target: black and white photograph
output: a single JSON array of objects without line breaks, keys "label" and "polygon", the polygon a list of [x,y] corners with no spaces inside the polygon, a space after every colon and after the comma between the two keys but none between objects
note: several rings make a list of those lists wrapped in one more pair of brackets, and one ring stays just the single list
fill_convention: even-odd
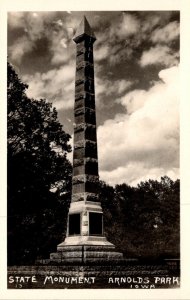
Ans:
[{"label": "black and white photograph", "polygon": [[181,178],[180,141],[184,142],[180,132],[181,80],[181,39],[182,31],[180,9],[158,9],[150,10],[121,8],[117,9],[90,9],[57,9],[47,11],[44,4],[44,9],[22,10],[7,10],[7,197],[6,240],[7,290],[43,290],[83,291],[87,290],[114,291],[119,290],[127,295],[129,290],[175,290],[180,292],[183,273],[181,261],[183,238],[181,234],[183,221],[181,215],[180,200],[185,193],[181,193]]}]

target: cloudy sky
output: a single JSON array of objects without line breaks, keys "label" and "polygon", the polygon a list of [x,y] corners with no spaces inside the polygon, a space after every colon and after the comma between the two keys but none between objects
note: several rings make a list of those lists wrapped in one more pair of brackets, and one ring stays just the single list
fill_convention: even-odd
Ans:
[{"label": "cloudy sky", "polygon": [[89,12],[12,12],[8,14],[8,51],[9,61],[14,65],[17,72],[24,82],[28,83],[29,87],[27,92],[28,96],[36,99],[47,98],[57,109],[60,122],[64,125],[64,130],[73,135],[73,116],[74,94],[75,64],[75,43],[71,40],[83,15],[85,14],[97,38],[94,48],[96,103],[99,167],[100,178],[108,183],[113,185],[125,182],[133,186],[143,180],[158,179],[165,174],[174,179],[179,178],[179,30],[179,13],[175,11],[145,11]]}]

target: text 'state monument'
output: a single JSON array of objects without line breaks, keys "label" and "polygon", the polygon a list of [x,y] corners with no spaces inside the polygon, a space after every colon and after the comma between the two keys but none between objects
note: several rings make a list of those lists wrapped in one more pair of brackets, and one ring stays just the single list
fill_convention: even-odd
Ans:
[{"label": "text 'state monument'", "polygon": [[57,253],[50,253],[50,260],[57,262],[80,262],[100,261],[118,259],[122,259],[122,254],[115,251],[115,246],[108,241],[104,235],[103,217],[101,205],[99,201],[98,188],[99,184],[98,165],[97,147],[96,124],[95,98],[94,77],[93,46],[96,38],[85,16],[79,26],[73,39],[76,44],[76,68],[75,91],[74,118],[75,122],[74,131],[73,171],[72,184],[72,198],[68,216],[67,235],[64,241],[57,246]]}]

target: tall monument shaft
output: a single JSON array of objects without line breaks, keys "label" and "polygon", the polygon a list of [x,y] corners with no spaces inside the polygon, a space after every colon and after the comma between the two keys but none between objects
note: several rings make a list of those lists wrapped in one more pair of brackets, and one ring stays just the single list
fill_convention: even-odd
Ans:
[{"label": "tall monument shaft", "polygon": [[72,196],[68,219],[67,237],[65,242],[81,244],[90,244],[96,240],[101,243],[106,240],[103,234],[103,215],[98,193],[99,186],[98,163],[97,148],[96,125],[95,97],[94,78],[93,47],[96,38],[86,18],[84,17],[79,26],[73,39],[76,44],[76,64],[75,87],[74,121],[75,122],[74,129],[73,166],[72,189]]},{"label": "tall monument shaft", "polygon": [[76,53],[76,69],[75,92],[75,96],[74,117],[75,121],[74,132],[74,141],[73,164],[72,194],[72,202],[79,201],[98,201],[98,184],[99,180],[98,173],[97,140],[96,135],[96,123],[95,100],[94,75],[93,52],[93,44],[95,40],[95,36],[91,31],[86,19],[84,18],[74,38],[77,50]]},{"label": "tall monument shaft", "polygon": [[98,163],[97,148],[96,125],[95,99],[94,76],[93,51],[93,44],[96,38],[86,18],[84,17],[77,30],[73,39],[76,44],[76,66],[75,89],[74,121],[75,119],[74,134],[73,165],[72,190],[72,197],[68,217],[67,232],[65,240],[57,246],[57,253],[51,253],[49,260],[59,262],[73,262],[102,261],[122,258],[122,254],[115,251],[115,246],[108,241],[104,235],[102,206],[99,200],[99,186]]}]

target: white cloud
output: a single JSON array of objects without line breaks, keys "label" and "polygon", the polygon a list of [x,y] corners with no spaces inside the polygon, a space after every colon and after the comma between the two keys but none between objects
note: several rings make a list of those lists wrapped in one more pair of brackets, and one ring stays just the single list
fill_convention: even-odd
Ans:
[{"label": "white cloud", "polygon": [[133,91],[129,93],[117,101],[118,102],[119,102],[123,105],[127,107],[127,111],[129,115],[130,114],[142,107],[147,99],[147,94],[145,90],[133,90]]},{"label": "white cloud", "polygon": [[[100,172],[101,179],[112,184],[117,183],[126,182],[130,184],[135,184],[141,180],[152,178],[156,179],[164,175],[169,175],[174,179],[178,176],[179,144],[179,84],[178,67],[171,67],[173,68],[163,70],[158,74],[162,82],[157,82],[147,91],[142,91],[136,90],[127,94],[120,101],[122,105],[126,108],[126,113],[118,115],[113,119],[107,120],[103,125],[98,128],[98,144]],[[129,109],[130,114],[127,113]]]},{"label": "white cloud", "polygon": [[167,67],[168,67],[179,64],[178,63],[178,59],[179,55],[178,53],[173,53],[171,49],[167,46],[162,46],[158,45],[154,47],[152,47],[148,50],[143,52],[140,61],[140,65],[143,67],[149,65],[157,64],[161,64]]},{"label": "white cloud", "polygon": [[157,24],[161,23],[161,16],[162,15],[158,14],[159,15],[156,14],[152,15],[146,16],[142,25],[142,31],[144,32],[148,32],[154,28]]},{"label": "white cloud", "polygon": [[123,78],[122,80],[118,80],[115,82],[115,86],[114,87],[118,86],[117,87],[118,91],[118,94],[121,94],[122,93],[128,89],[132,86],[133,82],[129,80],[125,80]]},{"label": "white cloud", "polygon": [[[68,153],[67,152],[67,157],[68,159],[71,163],[72,165],[73,161],[73,151],[72,151]],[[71,147],[73,150],[73,147],[74,135],[72,134],[70,139],[68,143]]]},{"label": "white cloud", "polygon": [[63,38],[64,39],[61,39],[60,43],[63,48],[67,48],[67,39]]},{"label": "white cloud", "polygon": [[161,11],[163,12],[158,11],[154,11],[154,13],[145,11],[140,14],[143,15],[142,29],[143,32],[152,32],[153,30],[156,26],[163,27],[168,23],[171,17],[172,13],[172,11]]},{"label": "white cloud", "polygon": [[24,12],[9,12],[8,15],[8,25],[12,28],[21,28],[25,26],[25,22],[24,18],[25,14]]},{"label": "white cloud", "polygon": [[[138,14],[130,13],[124,13],[117,18],[112,20],[111,26],[105,28],[104,32],[98,32],[97,36],[97,40],[95,44],[95,58],[98,62],[106,58],[108,64],[112,66],[123,61],[130,61],[131,58],[136,55],[138,48],[138,53],[142,51],[142,56],[140,62],[142,67],[149,64],[161,64],[167,67],[178,64],[179,62],[178,57],[178,53],[174,53],[173,48],[170,42],[179,37],[179,23],[175,21],[167,24],[171,13],[169,12],[158,13],[154,12],[153,14],[145,12],[144,16],[140,18]],[[143,52],[144,45],[147,41],[151,42],[155,46]],[[164,46],[156,45],[158,43],[166,44]]]},{"label": "white cloud", "polygon": [[[114,18],[110,27],[105,28],[104,32],[98,32],[97,41],[94,48],[95,50],[95,54],[94,56],[96,61],[100,61],[106,58],[107,62],[112,66],[131,57],[133,51],[133,47],[139,45],[142,39],[139,33],[140,29],[140,20],[135,16],[131,14],[127,13],[123,13],[116,21]],[[138,35],[138,37],[135,36]]]},{"label": "white cloud", "polygon": [[[51,33],[50,47],[49,50],[51,51],[52,55],[51,61],[52,65],[59,65],[65,63],[66,63],[74,56],[75,52],[75,48],[73,42],[72,44],[73,29],[61,21],[62,20],[58,20],[59,27]],[[62,28],[60,25],[60,21],[62,22]]]},{"label": "white cloud", "polygon": [[123,13],[122,17],[119,24],[118,24],[113,25],[110,31],[110,36],[111,38],[114,34],[117,37],[121,38],[125,38],[130,36],[133,35],[139,31],[140,27],[140,22],[134,15],[127,13]]},{"label": "white cloud", "polygon": [[16,63],[20,63],[22,59],[24,54],[29,52],[34,49],[38,40],[45,38],[48,40],[48,49],[52,54],[51,64],[55,65],[69,61],[74,52],[73,47],[67,51],[62,51],[67,48],[72,40],[73,28],[69,26],[60,19],[56,19],[56,12],[38,12],[40,13],[32,12],[24,12],[22,13],[9,13],[8,23],[11,28],[21,28],[25,31],[25,35],[15,41],[13,45],[9,48],[10,56]]},{"label": "white cloud", "polygon": [[175,39],[179,36],[179,23],[175,21],[176,22],[171,22],[164,27],[162,28],[156,29],[152,34],[151,39],[154,43],[163,42],[167,44],[169,42]]},{"label": "white cloud", "polygon": [[52,52],[52,56],[51,63],[54,65],[59,65],[68,62],[74,54],[74,47],[70,48],[69,45],[70,41],[67,36],[66,32],[63,31],[63,30],[58,33],[57,32],[53,34],[52,35],[52,39],[50,47],[50,51]]},{"label": "white cloud", "polygon": [[45,20],[37,15],[38,14],[33,15],[29,14],[27,16],[26,27],[28,31],[29,38],[33,41],[34,41],[41,38],[44,34],[44,24]]},{"label": "white cloud", "polygon": [[[160,180],[161,176],[167,176],[174,180],[175,180],[180,177],[179,176],[179,169],[177,168],[170,168],[172,169],[168,170],[165,168],[147,168],[144,164],[140,162],[140,163],[133,162],[125,166],[118,167],[118,169],[111,171],[100,171],[100,179],[105,181],[109,184],[114,186],[116,184],[121,184],[125,182],[133,186],[135,186],[142,181],[147,181],[150,179],[156,180]],[[138,173],[138,178],[136,175],[137,171]]]},{"label": "white cloud", "polygon": [[33,75],[27,75],[23,76],[23,81],[28,83],[29,87],[27,91],[27,95],[31,98],[38,99],[45,98],[51,102],[53,102],[53,104],[58,110],[63,109],[67,109],[73,107],[74,95],[74,78],[75,70],[74,65],[67,65],[57,69],[53,69],[45,73],[36,73]]},{"label": "white cloud", "polygon": [[34,12],[33,14],[32,12],[32,16],[36,18],[38,17],[38,14]]},{"label": "white cloud", "polygon": [[33,50],[33,42],[29,40],[26,36],[22,36],[22,37],[17,39],[13,45],[9,48],[10,54],[10,56],[11,60],[16,61],[18,63],[20,63],[24,54],[29,52]]},{"label": "white cloud", "polygon": [[63,21],[60,19],[54,22],[55,25],[56,23],[59,27],[63,27]]},{"label": "white cloud", "polygon": [[107,96],[110,96],[117,95],[117,97],[119,96],[129,89],[135,83],[132,81],[123,79],[119,80],[111,81],[109,80],[96,77],[95,80],[95,87],[97,99],[97,101],[100,101],[102,95],[103,97]]},{"label": "white cloud", "polygon": [[134,16],[130,14],[125,14],[127,13],[123,14],[123,19],[120,27],[120,31],[117,33],[121,36],[124,37],[135,34],[135,33],[139,31],[140,27],[140,23],[138,19]]},{"label": "white cloud", "polygon": [[98,61],[102,60],[106,58],[107,59],[109,53],[109,49],[108,45],[104,45],[106,46],[98,47],[99,48],[95,47],[94,56],[96,61]]}]

